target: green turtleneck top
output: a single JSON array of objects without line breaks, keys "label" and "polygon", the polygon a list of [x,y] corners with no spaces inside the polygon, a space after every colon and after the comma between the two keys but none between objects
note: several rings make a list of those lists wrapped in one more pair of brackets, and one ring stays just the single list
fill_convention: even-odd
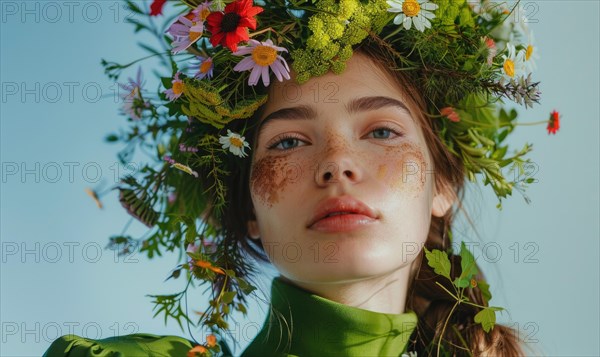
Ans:
[{"label": "green turtleneck top", "polygon": [[410,336],[416,326],[418,316],[412,311],[400,314],[379,313],[341,304],[314,294],[286,282],[278,277],[272,281],[271,296],[271,308],[262,329],[243,353],[242,357],[257,356],[369,356],[400,356],[405,350]]},{"label": "green turtleneck top", "polygon": [[[262,328],[254,339],[242,353],[242,357],[257,356],[320,356],[399,356],[405,351],[409,338],[417,323],[416,314],[411,311],[400,314],[388,314],[374,312],[341,304],[316,295],[278,278],[272,281],[270,310]],[[47,357],[62,356],[74,357],[93,356],[103,357],[116,356],[126,357],[149,356],[181,356],[185,357],[194,344],[185,338],[174,336],[162,336],[140,333],[97,340],[67,334],[55,340],[43,356]],[[219,341],[225,356],[231,356],[230,348],[223,342]]]}]

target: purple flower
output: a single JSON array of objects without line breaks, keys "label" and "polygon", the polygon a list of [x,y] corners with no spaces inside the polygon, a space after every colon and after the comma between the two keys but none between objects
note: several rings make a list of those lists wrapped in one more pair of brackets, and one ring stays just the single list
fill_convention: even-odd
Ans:
[{"label": "purple flower", "polygon": [[141,119],[143,110],[150,107],[150,103],[144,100],[141,93],[142,81],[142,77],[141,66],[137,73],[136,79],[129,78],[127,84],[119,84],[119,87],[125,91],[119,95],[123,101],[122,111],[133,119],[137,120]]},{"label": "purple flower", "polygon": [[163,155],[163,160],[169,163],[169,164],[173,164],[176,162],[170,157],[172,156],[165,155],[164,157]]},{"label": "purple flower", "polygon": [[119,84],[120,87],[124,90],[125,90],[125,94],[121,94],[121,97],[124,98],[129,96],[133,94],[137,91],[140,91],[143,84],[142,81],[142,74],[141,67],[139,67],[138,70],[137,75],[135,80],[131,78],[128,78],[128,83],[124,84]]},{"label": "purple flower", "polygon": [[167,31],[174,39],[172,43],[172,52],[175,54],[188,48],[202,37],[204,29],[204,22],[200,19],[196,13],[192,12],[192,17],[191,21],[187,16],[181,15],[177,21],[170,26]]},{"label": "purple flower", "polygon": [[289,68],[285,60],[282,56],[277,54],[277,51],[283,51],[287,52],[286,48],[275,46],[269,38],[266,42],[261,42],[251,39],[248,46],[240,47],[233,55],[241,56],[250,54],[250,56],[244,58],[234,67],[234,71],[242,71],[251,70],[251,72],[248,83],[251,86],[256,85],[261,77],[265,86],[270,85],[269,71],[269,67],[280,82],[284,79],[290,79],[289,72]]},{"label": "purple flower", "polygon": [[212,78],[214,66],[212,57],[208,57],[196,56],[196,59],[200,62],[194,64],[195,68],[197,65],[198,71],[194,77],[198,79],[208,78],[208,79]]},{"label": "purple flower", "polygon": [[190,147],[183,144],[180,144],[179,147],[180,151],[183,152],[198,152],[198,148],[194,147]]},{"label": "purple flower", "polygon": [[205,21],[208,16],[211,12],[210,7],[212,6],[212,2],[206,1],[205,2],[199,5],[193,10],[192,11],[200,20],[201,21]]},{"label": "purple flower", "polygon": [[170,101],[173,101],[177,99],[183,94],[184,86],[184,85],[183,81],[179,78],[180,72],[177,72],[174,77],[172,81],[172,88],[169,89],[164,92],[167,97]]}]

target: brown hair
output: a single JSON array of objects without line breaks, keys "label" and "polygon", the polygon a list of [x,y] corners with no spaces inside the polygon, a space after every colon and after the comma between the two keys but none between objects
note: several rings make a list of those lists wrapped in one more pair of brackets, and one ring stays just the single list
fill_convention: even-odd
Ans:
[{"label": "brown hair", "polygon": [[[444,324],[457,301],[436,284],[441,283],[448,290],[453,291],[450,281],[435,273],[427,263],[423,248],[414,262],[407,297],[406,308],[415,311],[418,316],[418,324],[411,338],[409,349],[417,352],[418,356],[437,355],[437,344],[441,336],[442,346],[446,355],[457,356],[525,356],[521,346],[522,342],[514,330],[506,326],[497,324],[490,332],[486,333],[481,325],[474,322],[474,317],[480,310],[470,305],[459,304],[452,313],[444,331]],[[457,198],[454,210],[450,209],[443,217],[432,217],[429,231],[425,246],[429,250],[436,249],[447,251],[451,244],[449,233],[455,216],[460,210],[466,215],[462,202],[464,198],[465,172],[462,160],[450,152],[438,134],[440,121],[429,119],[426,114],[427,104],[415,77],[410,77],[406,71],[392,71],[388,65],[395,62],[392,54],[374,41],[366,41],[359,51],[367,55],[384,73],[388,73],[407,94],[419,110],[415,116],[419,122],[432,159],[435,173],[435,186],[438,191],[449,190]],[[481,289],[477,286],[467,288],[466,293],[471,302],[481,305],[485,305]],[[450,256],[451,266],[451,280],[461,275],[460,256],[454,254]],[[483,274],[479,273],[475,280],[484,280]]]},{"label": "brown hair", "polygon": [[[451,291],[451,283],[446,279],[436,274],[424,258],[424,250],[422,249],[414,262],[407,296],[406,307],[417,314],[419,322],[410,340],[408,349],[417,352],[419,357],[437,354],[438,342],[441,337],[444,354],[454,356],[524,356],[520,339],[513,329],[498,324],[487,334],[480,325],[473,321],[478,309],[466,304],[459,304],[454,310],[446,328],[441,336],[444,323],[448,317],[456,301],[435,283],[439,283]],[[427,105],[416,80],[404,72],[391,70],[388,65],[395,62],[392,55],[374,41],[366,40],[357,51],[366,55],[385,73],[389,74],[408,95],[420,112],[416,113],[435,168],[435,186],[437,190],[450,190],[455,196],[457,205],[440,218],[432,216],[429,232],[425,245],[429,250],[436,249],[447,251],[450,247],[451,242],[448,235],[456,213],[464,209],[462,203],[464,196],[465,173],[463,164],[461,159],[450,153],[438,135],[439,129],[439,121],[429,120],[426,115]],[[246,158],[240,166],[231,170],[230,175],[224,178],[227,189],[227,202],[236,202],[225,206],[221,217],[213,217],[209,212],[208,217],[215,219],[222,230],[226,244],[236,247],[240,246],[253,257],[265,262],[269,262],[260,240],[253,240],[248,237],[247,220],[254,219],[249,185],[250,159]],[[232,130],[244,133],[251,147],[255,147],[258,120],[263,113],[260,109],[250,120],[234,123]],[[481,305],[485,304],[481,289],[477,286],[467,288],[466,293],[471,301]],[[452,279],[461,275],[460,256],[452,254],[450,258]],[[476,280],[485,279],[480,272]],[[207,177],[204,172],[201,177]]]}]

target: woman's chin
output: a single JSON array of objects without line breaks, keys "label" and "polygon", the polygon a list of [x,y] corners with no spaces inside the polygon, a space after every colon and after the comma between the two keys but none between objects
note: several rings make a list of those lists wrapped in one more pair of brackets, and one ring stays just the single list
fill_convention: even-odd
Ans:
[{"label": "woman's chin", "polygon": [[361,265],[354,262],[341,262],[308,265],[303,267],[296,266],[292,267],[284,267],[280,266],[276,268],[286,277],[295,281],[313,284],[337,284],[357,282],[361,281],[385,276],[393,273],[405,267],[408,268],[408,264],[399,264],[399,262],[390,262],[386,265],[385,262],[363,262]]}]

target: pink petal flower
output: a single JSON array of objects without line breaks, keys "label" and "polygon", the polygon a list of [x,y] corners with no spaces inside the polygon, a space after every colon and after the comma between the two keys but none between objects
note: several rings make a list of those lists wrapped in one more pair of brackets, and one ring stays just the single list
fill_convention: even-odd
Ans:
[{"label": "pink petal flower", "polygon": [[[279,81],[283,81],[283,79],[290,79],[289,72],[289,67],[283,57],[277,54],[278,51],[282,51],[287,52],[287,49],[274,45],[271,39],[262,42],[252,39],[247,42],[250,45],[241,47],[232,54],[239,56],[250,55],[243,59],[234,67],[234,71],[251,71],[248,82],[251,87],[257,84],[260,78],[265,86],[270,85],[269,67]],[[256,50],[260,52],[255,53]]]}]

